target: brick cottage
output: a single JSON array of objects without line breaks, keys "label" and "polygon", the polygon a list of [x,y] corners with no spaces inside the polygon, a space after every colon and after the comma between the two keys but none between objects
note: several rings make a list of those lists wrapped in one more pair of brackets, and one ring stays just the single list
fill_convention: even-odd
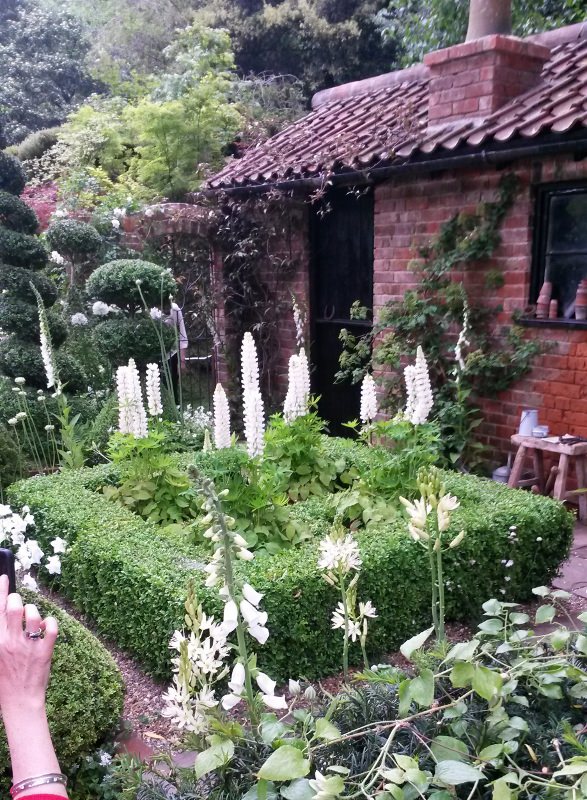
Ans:
[{"label": "brick cottage", "polygon": [[[587,22],[524,39],[495,34],[428,54],[421,65],[323,91],[314,96],[310,113],[264,143],[231,160],[209,183],[210,189],[246,194],[276,188],[286,189],[299,232],[294,244],[298,267],[292,281],[279,287],[282,299],[294,292],[310,309],[314,391],[323,395],[321,412],[334,422],[357,417],[357,395],[331,386],[340,348],[337,338],[340,327],[351,327],[348,308],[357,299],[377,312],[388,300],[399,299],[415,280],[409,265],[421,247],[458,211],[474,211],[482,201],[495,201],[500,178],[507,172],[517,175],[521,187],[501,229],[501,243],[491,258],[452,277],[463,281],[472,299],[484,300],[486,271],[500,269],[505,279],[501,288],[491,290],[490,303],[502,305],[498,326],[510,325],[513,311],[523,312],[527,335],[555,345],[536,359],[531,373],[509,390],[481,403],[485,419],[479,434],[497,456],[510,450],[510,435],[517,430],[522,407],[538,407],[541,420],[555,433],[587,434],[587,323],[575,309],[577,287],[587,272]],[[276,378],[285,381],[288,359],[295,347],[293,320],[284,317],[280,332],[280,355]],[[552,286],[545,318],[536,319],[536,303],[546,278]],[[320,203],[308,203],[308,197],[323,189],[325,173],[330,183]]]}]

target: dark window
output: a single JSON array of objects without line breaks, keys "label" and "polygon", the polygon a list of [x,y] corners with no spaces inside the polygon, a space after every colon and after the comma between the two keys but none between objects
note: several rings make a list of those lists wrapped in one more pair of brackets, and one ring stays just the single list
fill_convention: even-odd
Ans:
[{"label": "dark window", "polygon": [[552,299],[557,302],[558,318],[571,320],[575,318],[575,298],[580,281],[587,278],[587,184],[582,184],[559,184],[541,188],[538,193],[537,203],[535,251],[531,301],[536,302],[544,281],[552,282]]}]

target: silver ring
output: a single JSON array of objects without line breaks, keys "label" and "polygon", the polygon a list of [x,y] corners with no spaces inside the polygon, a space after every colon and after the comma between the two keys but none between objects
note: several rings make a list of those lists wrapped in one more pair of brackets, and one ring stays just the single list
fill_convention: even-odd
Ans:
[{"label": "silver ring", "polygon": [[37,630],[32,632],[28,631],[25,631],[25,635],[27,639],[36,640],[41,638],[43,634],[43,630],[40,628]]}]

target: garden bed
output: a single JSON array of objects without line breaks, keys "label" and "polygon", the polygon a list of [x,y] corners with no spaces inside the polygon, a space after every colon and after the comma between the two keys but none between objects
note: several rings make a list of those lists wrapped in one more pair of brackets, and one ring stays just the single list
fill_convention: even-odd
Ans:
[{"label": "garden bed", "polygon": [[[183,627],[183,604],[191,581],[206,610],[219,615],[222,607],[215,593],[203,587],[208,550],[178,535],[167,535],[95,490],[115,478],[117,472],[108,466],[22,481],[9,489],[13,506],[28,504],[35,516],[39,541],[44,544],[59,534],[72,546],[64,563],[59,588],[109,636],[139,659],[149,671],[160,676],[169,676],[169,640],[174,629]],[[454,514],[454,529],[467,531],[462,545],[446,555],[447,616],[455,620],[469,619],[489,596],[525,601],[535,585],[548,584],[568,552],[572,538],[573,517],[557,502],[470,476],[445,473],[446,488],[460,499],[462,505]],[[265,595],[264,606],[269,616],[270,639],[259,653],[259,665],[277,679],[301,676],[311,679],[333,672],[339,664],[340,632],[331,630],[328,613],[337,603],[336,591],[325,583],[317,568],[318,540],[329,531],[333,513],[328,495],[296,503],[291,511],[312,532],[312,539],[299,547],[256,559],[239,567],[252,585]],[[429,574],[424,550],[409,537],[405,519],[400,515],[391,523],[373,525],[356,533],[363,561],[360,583],[361,595],[371,598],[380,616],[370,629],[369,646],[373,654],[393,649],[429,620]],[[374,456],[369,448],[333,438],[325,444],[331,458],[342,458],[364,471]],[[215,454],[196,454],[190,458],[205,472]]]}]

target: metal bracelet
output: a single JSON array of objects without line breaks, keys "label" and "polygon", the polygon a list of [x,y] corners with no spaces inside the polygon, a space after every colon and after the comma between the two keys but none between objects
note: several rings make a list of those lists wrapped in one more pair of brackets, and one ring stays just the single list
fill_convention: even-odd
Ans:
[{"label": "metal bracelet", "polygon": [[23,792],[30,789],[46,785],[58,784],[67,785],[67,777],[61,773],[50,773],[23,780],[18,783],[13,785],[9,790],[10,794],[13,799]]}]

